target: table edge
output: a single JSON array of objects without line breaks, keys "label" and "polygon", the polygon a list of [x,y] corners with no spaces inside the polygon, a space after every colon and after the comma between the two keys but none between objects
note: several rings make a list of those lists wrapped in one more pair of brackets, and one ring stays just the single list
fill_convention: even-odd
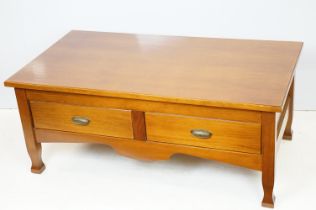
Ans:
[{"label": "table edge", "polygon": [[249,103],[237,103],[225,101],[211,101],[207,100],[195,99],[179,98],[149,95],[136,93],[110,91],[102,90],[88,89],[72,87],[52,86],[48,85],[24,83],[12,81],[9,79],[4,82],[4,86],[9,87],[24,89],[38,90],[43,91],[50,91],[57,92],[78,94],[99,96],[114,97],[119,98],[134,99],[147,101],[170,102],[168,103],[184,104],[205,106],[221,108],[237,109],[244,110],[258,111],[269,112],[281,112],[283,107],[283,102],[280,106],[274,105],[253,104]]}]

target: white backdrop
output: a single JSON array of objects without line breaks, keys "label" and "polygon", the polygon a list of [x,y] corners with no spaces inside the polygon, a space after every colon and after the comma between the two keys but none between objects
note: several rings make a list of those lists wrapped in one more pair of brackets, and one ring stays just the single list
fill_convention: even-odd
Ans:
[{"label": "white backdrop", "polygon": [[145,0],[110,0],[56,0],[52,1],[38,0],[0,0],[0,82],[0,108],[15,108],[16,104],[12,88],[4,88],[2,84],[5,79],[39,54],[66,33],[73,29],[120,32],[175,35],[233,38],[239,38],[262,39],[304,41],[304,46],[297,69],[295,109],[300,110],[316,110],[316,99],[315,95],[316,87],[315,77],[316,65],[316,2],[312,0],[225,0],[159,0],[155,1]]}]

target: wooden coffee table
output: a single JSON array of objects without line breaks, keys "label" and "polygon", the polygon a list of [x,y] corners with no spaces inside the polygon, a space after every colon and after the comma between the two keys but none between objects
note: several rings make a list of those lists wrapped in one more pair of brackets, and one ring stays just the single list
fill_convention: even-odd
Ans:
[{"label": "wooden coffee table", "polygon": [[281,139],[292,139],[292,133],[294,78],[294,71],[302,46],[302,42],[268,41],[200,38],[109,33],[78,31],[72,31],[6,81],[5,85],[15,88],[27,149],[32,162],[32,172],[41,173],[45,167],[41,157],[41,142],[90,142],[110,145],[117,153],[134,158],[146,160],[165,160],[176,154],[185,154],[227,163],[261,171],[264,194],[262,205],[272,207],[274,203],[273,191],[275,170],[275,155]]}]

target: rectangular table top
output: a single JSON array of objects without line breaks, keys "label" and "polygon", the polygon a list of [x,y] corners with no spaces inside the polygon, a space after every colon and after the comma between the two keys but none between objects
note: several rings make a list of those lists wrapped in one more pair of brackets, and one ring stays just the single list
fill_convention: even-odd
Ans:
[{"label": "rectangular table top", "polygon": [[113,33],[80,31],[72,31],[61,39],[14,75],[5,82],[6,86],[31,89],[95,95],[115,97],[200,105],[241,109],[278,112],[282,110],[294,71],[303,43],[299,42],[277,41],[241,40],[233,39],[202,38]]}]

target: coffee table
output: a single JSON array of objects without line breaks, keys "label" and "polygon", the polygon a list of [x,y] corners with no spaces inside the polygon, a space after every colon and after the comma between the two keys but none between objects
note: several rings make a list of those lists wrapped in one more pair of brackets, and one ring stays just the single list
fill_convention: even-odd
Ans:
[{"label": "coffee table", "polygon": [[274,185],[276,152],[280,144],[280,139],[292,139],[292,128],[295,67],[302,47],[302,42],[247,40],[130,34],[78,31],[71,31],[5,82],[6,86],[14,87],[16,95],[27,148],[32,163],[31,172],[40,173],[46,168],[41,157],[41,143],[52,142],[89,142],[109,145],[119,154],[143,160],[165,160],[176,154],[184,154],[231,164],[255,170],[261,171],[264,194],[262,206],[274,207],[273,189]]}]

